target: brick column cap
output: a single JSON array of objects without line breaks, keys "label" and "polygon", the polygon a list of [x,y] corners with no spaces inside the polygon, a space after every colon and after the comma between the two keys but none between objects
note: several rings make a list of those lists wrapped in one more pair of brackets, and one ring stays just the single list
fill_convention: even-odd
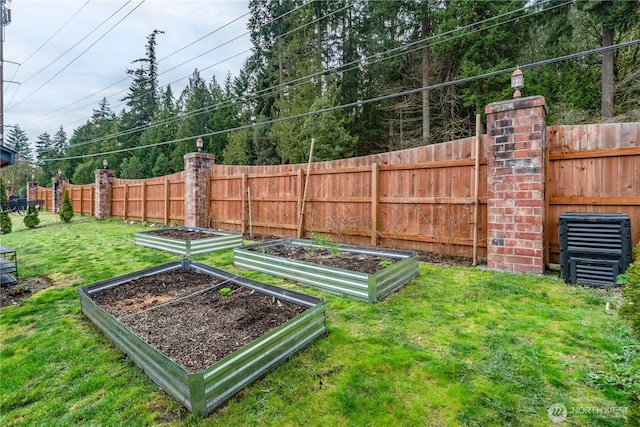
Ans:
[{"label": "brick column cap", "polygon": [[115,176],[116,171],[112,169],[105,169],[101,168],[103,169],[95,169],[94,174],[102,174],[106,173],[107,175],[111,175]]},{"label": "brick column cap", "polygon": [[546,113],[547,110],[545,98],[542,96],[530,96],[532,97],[517,98],[488,104],[485,108],[485,114],[489,115],[490,114],[519,109],[535,107],[543,107]]},{"label": "brick column cap", "polygon": [[214,154],[199,152],[190,152],[192,153],[187,153],[183,156],[184,160],[191,159],[199,159],[216,162],[215,161],[216,157]]}]

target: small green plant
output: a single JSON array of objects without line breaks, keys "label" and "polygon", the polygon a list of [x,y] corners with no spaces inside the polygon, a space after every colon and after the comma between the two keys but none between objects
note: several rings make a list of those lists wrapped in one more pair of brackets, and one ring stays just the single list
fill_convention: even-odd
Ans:
[{"label": "small green plant", "polygon": [[619,313],[630,323],[632,332],[640,339],[640,242],[635,248],[636,259],[628,268],[625,274],[626,278],[626,281],[623,293],[625,300]]},{"label": "small green plant", "polygon": [[27,213],[23,220],[24,223],[27,228],[31,229],[36,227],[40,224],[39,213],[35,206],[28,206],[27,211]]},{"label": "small green plant", "polygon": [[[5,234],[11,233],[12,229],[12,224],[11,219],[9,215],[9,211],[0,207],[0,233]],[[0,201],[4,201],[8,200],[4,178],[0,177]]]},{"label": "small green plant", "polygon": [[219,289],[219,294],[224,297],[224,296],[228,296],[233,291],[230,288],[226,287]]},{"label": "small green plant", "polygon": [[74,215],[72,202],[68,190],[64,190],[62,205],[59,215],[62,221],[66,223],[69,223]]},{"label": "small green plant", "polygon": [[393,263],[393,262],[389,260],[383,260],[379,262],[379,266],[384,269],[385,268],[389,267],[394,264]]},{"label": "small green plant", "polygon": [[[324,248],[328,248],[331,252],[333,256],[338,256],[340,251],[339,248],[339,243],[334,242],[325,236],[314,233],[312,239],[313,243],[320,246]],[[314,248],[312,246],[306,250],[309,254],[313,253]]]},{"label": "small green plant", "polygon": [[20,283],[12,287],[9,293],[14,296],[20,295],[24,293],[28,293],[32,291],[31,290],[30,286],[24,283]]}]

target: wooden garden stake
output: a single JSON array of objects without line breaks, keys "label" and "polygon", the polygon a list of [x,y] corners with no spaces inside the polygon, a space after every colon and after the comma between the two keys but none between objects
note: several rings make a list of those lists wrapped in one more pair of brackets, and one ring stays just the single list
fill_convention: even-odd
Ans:
[{"label": "wooden garden stake", "polygon": [[307,171],[301,204],[301,207],[299,217],[299,223],[297,233],[297,238],[302,238],[303,232],[303,222],[305,205],[307,189],[308,185],[311,166],[315,139],[312,137],[310,147],[309,160],[308,164]]}]

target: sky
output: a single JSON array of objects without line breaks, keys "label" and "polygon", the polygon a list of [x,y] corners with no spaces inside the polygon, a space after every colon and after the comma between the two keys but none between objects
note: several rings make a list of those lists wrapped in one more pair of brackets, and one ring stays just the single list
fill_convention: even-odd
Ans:
[{"label": "sky", "polygon": [[208,83],[214,75],[220,84],[228,73],[235,77],[250,53],[251,45],[247,27],[248,17],[248,0],[49,0],[5,0],[7,9],[11,9],[11,21],[4,29],[3,58],[5,139],[10,126],[19,125],[26,133],[31,145],[44,131],[53,136],[62,125],[69,139],[73,130],[86,123],[105,96],[112,111],[118,114],[125,106],[123,99],[128,92],[131,81],[126,71],[138,67],[133,61],[146,57],[147,37],[155,30],[165,31],[156,37],[159,80],[161,86],[171,85],[173,94],[177,98],[196,68]]}]

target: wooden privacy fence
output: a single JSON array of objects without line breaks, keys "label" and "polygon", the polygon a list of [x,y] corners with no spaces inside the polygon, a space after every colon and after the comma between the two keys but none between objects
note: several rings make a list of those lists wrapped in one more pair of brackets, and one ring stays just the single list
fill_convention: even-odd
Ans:
[{"label": "wooden privacy fence", "polygon": [[565,212],[623,213],[630,217],[632,240],[632,246],[640,242],[640,123],[613,123],[609,124],[570,126],[555,126],[547,128],[546,205],[546,261],[554,263],[559,263],[559,252],[558,219]]},{"label": "wooden privacy fence", "polygon": [[53,188],[48,188],[37,186],[36,191],[35,200],[44,200],[44,205],[42,208],[43,210],[52,211],[54,210],[53,195]]},{"label": "wooden privacy fence", "polygon": [[[309,238],[316,234],[324,235],[341,242],[413,249],[471,256],[474,244],[474,227],[477,227],[479,256],[484,256],[486,245],[486,178],[476,178],[486,176],[486,159],[479,159],[479,170],[476,174],[475,144],[482,144],[482,138],[468,138],[461,140],[396,152],[345,160],[315,164],[309,175],[304,212],[301,211],[306,179],[306,165],[262,167],[236,167],[213,165],[208,187],[208,215],[211,227],[265,235],[290,236],[300,235]],[[303,215],[302,230],[298,230],[300,215]],[[479,211],[477,226],[474,220],[476,207]],[[474,191],[477,181],[479,188],[477,198]]]},{"label": "wooden privacy fence", "polygon": [[[207,226],[250,234],[312,237],[318,233],[341,242],[413,249],[448,254],[471,256],[475,247],[478,257],[485,257],[487,252],[487,164],[484,135],[449,142],[393,152],[329,162],[314,163],[309,175],[303,213],[307,165],[243,166],[212,165],[206,183],[206,206]],[[631,218],[632,245],[640,242],[640,123],[614,123],[608,124],[548,127],[546,131],[544,210],[545,263],[559,263],[558,221],[561,214],[567,212],[624,213]],[[171,175],[143,180],[113,179],[110,189],[109,216],[129,220],[174,224],[185,224],[185,171]],[[68,184],[75,212],[94,216],[95,185],[76,186]],[[53,189],[36,187],[35,198],[45,200],[45,209],[54,210]]]},{"label": "wooden privacy fence", "polygon": [[95,184],[77,185],[67,184],[64,189],[69,192],[73,207],[73,211],[77,214],[93,216],[95,211]]},{"label": "wooden privacy fence", "polygon": [[185,201],[184,194],[184,171],[170,175],[142,180],[114,179],[111,186],[110,209],[110,216],[127,220],[133,220],[154,222],[166,224],[184,224],[185,213],[184,206]]}]

